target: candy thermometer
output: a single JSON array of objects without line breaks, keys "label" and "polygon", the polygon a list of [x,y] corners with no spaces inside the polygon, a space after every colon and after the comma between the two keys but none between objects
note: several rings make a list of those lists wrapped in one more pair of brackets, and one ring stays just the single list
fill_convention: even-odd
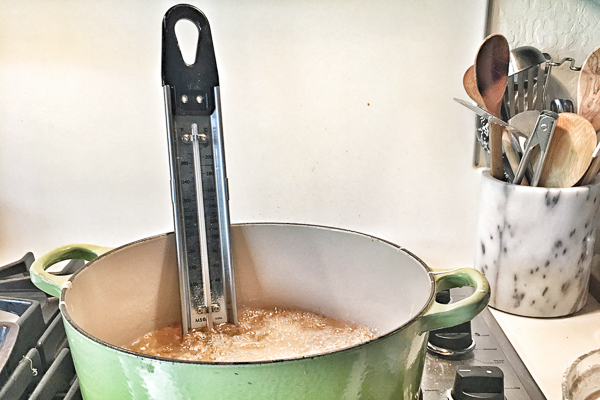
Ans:
[{"label": "candy thermometer", "polygon": [[[162,78],[166,111],[170,161],[172,198],[179,273],[183,332],[225,322],[237,323],[237,314],[230,240],[227,181],[225,168],[219,90],[219,80],[210,27],[207,19],[201,11],[189,5],[176,5],[165,14],[163,21],[162,54]],[[175,25],[181,20],[191,21],[199,31],[195,61],[190,65],[184,61],[175,30]]]}]

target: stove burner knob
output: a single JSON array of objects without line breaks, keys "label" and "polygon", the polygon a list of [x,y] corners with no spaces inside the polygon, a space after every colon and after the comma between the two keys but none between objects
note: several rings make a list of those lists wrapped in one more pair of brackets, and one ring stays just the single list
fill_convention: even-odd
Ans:
[{"label": "stove burner knob", "polygon": [[[447,358],[454,359],[463,358],[475,348],[475,344],[472,338],[470,321],[456,326],[432,331],[429,334],[429,340],[427,347],[429,353]],[[444,290],[437,293],[435,301],[442,304],[449,304],[451,300],[450,290]]]},{"label": "stove burner knob", "polygon": [[504,377],[501,369],[494,366],[470,366],[468,367],[459,367],[456,372],[455,381],[451,394],[452,400],[472,400],[476,399],[483,400],[504,400]]},{"label": "stove burner knob", "polygon": [[459,357],[469,354],[475,348],[475,344],[472,338],[470,321],[456,326],[447,328],[431,331],[429,335],[428,349],[432,354],[448,357]]}]

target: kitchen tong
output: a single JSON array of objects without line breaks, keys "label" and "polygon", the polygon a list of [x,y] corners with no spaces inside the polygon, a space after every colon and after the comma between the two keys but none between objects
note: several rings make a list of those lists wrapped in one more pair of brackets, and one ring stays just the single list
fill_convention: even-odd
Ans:
[{"label": "kitchen tong", "polygon": [[523,155],[516,172],[513,182],[515,184],[520,184],[528,167],[535,147],[540,149],[539,161],[535,167],[534,174],[530,186],[538,186],[541,175],[548,150],[556,125],[558,114],[552,111],[546,110],[541,112],[537,120],[534,130],[528,139],[525,144],[525,149]]},{"label": "kitchen tong", "polygon": [[[509,181],[515,184],[521,184],[522,180],[526,176],[531,186],[538,186],[546,156],[556,124],[558,116],[556,112],[548,110],[542,111],[539,116],[533,131],[526,141],[524,151],[521,150],[517,137],[523,138],[527,136],[516,128],[504,121],[494,116],[479,106],[463,100],[455,98],[455,101],[471,110],[481,117],[487,119],[488,123],[496,124],[501,126],[509,133],[511,145],[515,153],[520,159],[518,167],[513,176],[510,165],[504,153],[503,163],[506,175]],[[537,147],[540,149],[540,157],[532,177],[530,171],[531,167],[530,163],[533,153],[533,149]]]}]

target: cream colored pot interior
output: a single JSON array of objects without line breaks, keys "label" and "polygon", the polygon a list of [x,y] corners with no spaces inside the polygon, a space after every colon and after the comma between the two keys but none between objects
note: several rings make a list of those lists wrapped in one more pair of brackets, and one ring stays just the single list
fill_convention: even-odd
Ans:
[{"label": "cream colored pot interior", "polygon": [[[343,320],[367,325],[386,333],[399,328],[424,310],[432,295],[432,281],[425,266],[415,257],[393,245],[361,234],[318,227],[279,224],[232,225],[232,239],[238,306],[274,306],[312,311]],[[167,234],[133,243],[110,252],[93,261],[73,278],[72,284],[63,291],[62,299],[66,304],[66,313],[77,326],[98,339],[117,346],[126,344],[143,334],[157,328],[180,322],[179,288],[174,234]]]}]

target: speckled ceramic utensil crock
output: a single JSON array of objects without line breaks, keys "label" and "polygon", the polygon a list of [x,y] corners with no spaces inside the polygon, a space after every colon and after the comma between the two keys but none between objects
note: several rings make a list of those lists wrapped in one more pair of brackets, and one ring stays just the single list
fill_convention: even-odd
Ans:
[{"label": "speckled ceramic utensil crock", "polygon": [[[378,338],[354,347],[317,356],[282,361],[235,363],[209,363],[180,361],[139,354],[120,348],[146,332],[181,321],[174,234],[160,235],[118,248],[96,257],[109,249],[86,245],[65,246],[43,255],[31,267],[32,281],[43,290],[60,298],[60,306],[83,397],[88,400],[154,399],[158,400],[227,399],[327,399],[417,399],[423,368],[428,331],[461,323],[471,319],[485,307],[489,298],[489,288],[484,276],[472,268],[433,272],[411,253],[395,245],[363,234],[321,227],[287,224],[245,224],[231,226],[238,304],[249,306],[278,306],[312,311],[339,319],[367,325],[377,329],[382,334]],[[65,279],[47,273],[45,269],[52,264],[68,258],[95,259],[74,275]],[[464,285],[476,287],[472,296],[453,304],[443,305],[435,302],[435,293],[441,290]]]},{"label": "speckled ceramic utensil crock", "polygon": [[596,231],[596,216],[600,201],[600,183],[570,188],[549,188],[514,185],[494,179],[486,169],[482,174],[478,219],[478,236],[475,255],[475,267],[485,274],[490,284],[491,292],[490,306],[503,311],[523,316],[538,317],[556,317],[569,315],[581,309],[586,302]]}]

